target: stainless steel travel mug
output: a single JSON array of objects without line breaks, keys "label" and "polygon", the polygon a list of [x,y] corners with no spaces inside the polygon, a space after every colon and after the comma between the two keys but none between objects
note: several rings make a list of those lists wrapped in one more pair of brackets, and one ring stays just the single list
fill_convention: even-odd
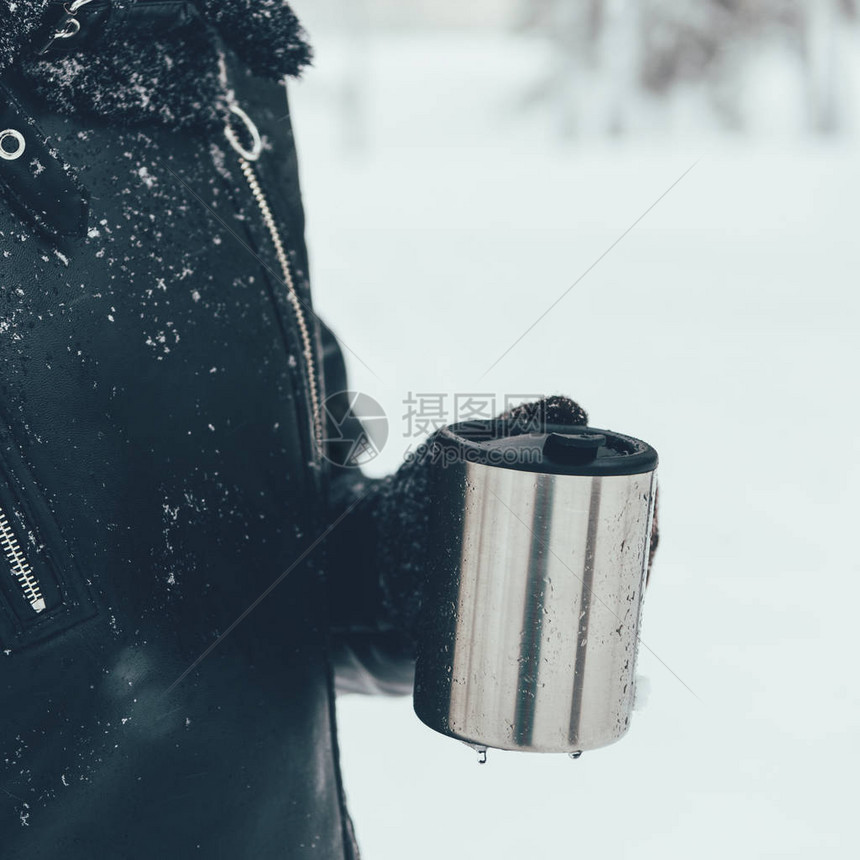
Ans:
[{"label": "stainless steel travel mug", "polygon": [[434,510],[431,528],[431,595],[425,604],[416,669],[414,705],[418,717],[431,728],[475,746],[527,751],[576,753],[613,743],[626,732],[632,711],[637,644],[653,511],[657,454],[647,443],[610,431],[574,426],[549,426],[538,432],[520,432],[496,420],[454,425],[442,431],[432,454]]}]

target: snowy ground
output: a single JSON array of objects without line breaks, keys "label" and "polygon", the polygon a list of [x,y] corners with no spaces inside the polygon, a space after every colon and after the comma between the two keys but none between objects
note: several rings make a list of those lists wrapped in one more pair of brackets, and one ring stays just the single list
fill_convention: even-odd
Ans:
[{"label": "snowy ground", "polygon": [[[550,115],[516,108],[536,59],[527,45],[473,34],[467,37],[391,37],[372,43],[364,132],[335,109],[345,47],[318,38],[318,66],[292,93],[304,179],[317,306],[348,345],[353,386],[381,400],[392,420],[392,439],[368,471],[377,475],[395,468],[406,446],[403,402],[410,392],[568,393],[587,405],[594,423],[643,437],[661,453],[663,540],[647,601],[639,669],[650,681],[650,697],[625,740],[579,759],[493,752],[482,768],[470,750],[423,727],[406,700],[341,699],[339,709],[347,791],[366,860],[597,857],[601,858],[858,857],[860,853],[855,807],[860,715],[856,656],[860,569],[857,548],[858,423],[860,159],[851,140],[822,141],[765,130],[753,139],[682,133],[611,140],[589,135],[564,143],[554,137]],[[485,377],[483,372],[693,163],[694,167],[612,251]]]}]

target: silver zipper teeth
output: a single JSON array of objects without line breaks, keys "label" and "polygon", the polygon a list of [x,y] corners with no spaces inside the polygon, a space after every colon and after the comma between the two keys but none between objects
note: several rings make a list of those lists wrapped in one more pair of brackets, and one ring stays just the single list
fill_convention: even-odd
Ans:
[{"label": "silver zipper teeth", "polygon": [[0,546],[11,568],[12,574],[18,582],[26,599],[35,612],[40,613],[47,607],[40,590],[38,580],[26,558],[2,508],[0,508]]},{"label": "silver zipper teeth", "polygon": [[300,333],[309,382],[316,455],[321,455],[323,442],[322,422],[314,357],[310,333],[300,300],[295,288],[288,259],[276,222],[252,165],[247,159],[239,156],[240,165],[253,195],[261,211],[264,222],[270,233],[282,271],[288,299],[294,310]]}]

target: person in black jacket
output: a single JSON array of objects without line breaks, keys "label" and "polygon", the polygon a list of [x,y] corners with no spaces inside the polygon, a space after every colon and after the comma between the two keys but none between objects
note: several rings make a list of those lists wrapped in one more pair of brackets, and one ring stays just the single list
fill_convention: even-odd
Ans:
[{"label": "person in black jacket", "polygon": [[341,785],[333,707],[335,688],[371,693],[408,693],[411,689],[414,622],[421,603],[421,543],[426,517],[426,477],[417,463],[377,482],[338,462],[337,445],[326,446],[326,410],[347,387],[341,349],[311,308],[295,150],[281,78],[298,73],[310,58],[303,32],[283,0],[74,0],[20,0],[0,6],[0,546],[0,855],[6,860],[121,858],[347,858],[357,856]]},{"label": "person in black jacket", "polygon": [[[374,560],[351,553],[348,568],[326,560],[351,533],[339,518],[367,489],[357,471],[332,467],[317,446],[325,392],[347,388],[339,348],[311,311],[294,145],[280,79],[307,61],[307,49],[291,11],[280,3],[92,3],[23,3],[0,9],[0,77],[4,158],[0,159],[1,409],[0,422],[0,644],[1,854],[4,859],[183,857],[232,858],[351,857],[355,851],[337,764],[333,667],[350,690],[409,692],[411,648],[384,609]],[[223,132],[230,121],[239,149],[257,160],[243,159]],[[265,146],[252,153],[257,128]]]}]

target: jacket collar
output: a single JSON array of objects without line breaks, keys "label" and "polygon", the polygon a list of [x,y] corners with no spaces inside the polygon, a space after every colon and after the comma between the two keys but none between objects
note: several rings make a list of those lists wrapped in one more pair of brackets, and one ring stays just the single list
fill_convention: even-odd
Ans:
[{"label": "jacket collar", "polygon": [[[239,58],[234,66],[273,81],[298,74],[310,61],[310,50],[300,23],[285,0],[117,0],[0,0],[0,76],[5,68],[15,72],[59,114],[97,115],[128,125],[155,122],[176,127],[223,124],[231,98],[230,84],[224,73],[229,53]],[[69,30],[72,36],[56,39],[55,33]]]},{"label": "jacket collar", "polygon": [[[196,8],[206,24],[216,29],[224,41],[255,74],[274,79],[299,74],[310,62],[311,53],[302,27],[286,0],[189,0],[174,5]],[[78,7],[72,15],[85,33],[88,18],[97,12],[108,19],[104,32],[106,38],[135,40],[135,21],[156,17],[152,0],[87,0],[76,3],[65,0],[0,0],[0,73],[20,59],[27,61],[39,52],[70,16],[70,8]],[[52,51],[74,52],[76,43],[86,44],[86,39],[78,41],[76,32],[72,37],[53,42]],[[162,17],[167,3],[158,2]]]}]

